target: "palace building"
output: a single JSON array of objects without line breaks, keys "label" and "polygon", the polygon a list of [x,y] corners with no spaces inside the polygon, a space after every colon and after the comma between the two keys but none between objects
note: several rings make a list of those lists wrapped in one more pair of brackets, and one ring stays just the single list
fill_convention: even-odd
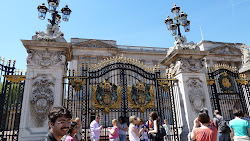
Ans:
[{"label": "palace building", "polygon": [[[243,110],[245,114],[250,114],[250,85],[249,81],[250,69],[250,53],[247,45],[242,43],[231,43],[208,41],[204,40],[198,43],[191,42],[187,43],[185,36],[181,37],[177,36],[173,47],[162,48],[156,47],[150,47],[119,45],[119,41],[110,40],[73,38],[67,43],[58,29],[58,33],[54,32],[56,39],[42,32],[37,33],[31,40],[21,40],[27,51],[27,72],[25,75],[15,73],[15,61],[12,68],[9,62],[7,65],[1,64],[2,70],[1,74],[4,74],[3,85],[1,88],[5,95],[16,87],[18,91],[13,91],[22,97],[16,101],[11,103],[7,96],[2,100],[4,104],[0,108],[7,107],[6,111],[1,112],[3,124],[1,127],[6,127],[6,131],[2,131],[2,138],[17,138],[20,140],[33,141],[34,139],[41,140],[48,131],[48,124],[47,113],[52,106],[60,105],[64,106],[70,110],[74,118],[79,117],[82,122],[82,132],[83,140],[89,140],[90,136],[89,129],[89,124],[93,119],[95,114],[101,115],[100,123],[104,128],[101,133],[101,138],[108,141],[108,127],[112,126],[111,120],[117,119],[121,116],[125,117],[127,123],[129,116],[134,115],[141,117],[145,122],[149,117],[149,113],[156,111],[161,121],[167,119],[172,129],[171,134],[171,140],[187,140],[187,136],[192,129],[194,120],[197,116],[198,112],[203,108],[207,108],[210,116],[213,117],[213,110],[218,109],[227,121],[233,118],[232,110],[239,109]],[[14,135],[5,136],[8,131],[13,131]],[[9,116],[17,119],[8,120]],[[20,121],[17,125],[12,121]],[[50,25],[47,30],[53,30]],[[14,132],[14,129],[18,129],[18,132]]]}]

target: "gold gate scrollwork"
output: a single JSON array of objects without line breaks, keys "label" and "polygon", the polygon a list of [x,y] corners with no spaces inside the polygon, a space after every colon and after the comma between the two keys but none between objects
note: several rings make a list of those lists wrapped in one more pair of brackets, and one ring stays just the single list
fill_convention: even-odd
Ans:
[{"label": "gold gate scrollwork", "polygon": [[70,85],[72,85],[72,87],[76,90],[74,91],[78,92],[82,89],[85,84],[85,80],[83,79],[74,79],[76,80],[72,80],[70,81]]},{"label": "gold gate scrollwork", "polygon": [[25,80],[26,78],[26,76],[22,75],[5,75],[3,76],[7,78],[5,79],[13,83],[20,83],[20,82]]},{"label": "gold gate scrollwork", "polygon": [[142,113],[144,113],[147,108],[151,108],[154,107],[154,95],[153,86],[151,85],[141,83],[143,82],[139,82],[136,84],[132,85],[132,87],[128,85],[128,103],[129,108],[133,108],[140,109],[138,110]]},{"label": "gold gate scrollwork", "polygon": [[159,85],[163,90],[164,92],[168,92],[168,90],[171,85],[171,83],[167,80],[158,80]]},{"label": "gold gate scrollwork", "polygon": [[92,92],[93,92],[92,96],[93,106],[96,108],[104,109],[104,111],[107,115],[110,111],[110,109],[115,108],[119,108],[121,104],[121,87],[118,85],[112,84],[104,80],[101,84],[97,85],[94,85],[92,88]]}]

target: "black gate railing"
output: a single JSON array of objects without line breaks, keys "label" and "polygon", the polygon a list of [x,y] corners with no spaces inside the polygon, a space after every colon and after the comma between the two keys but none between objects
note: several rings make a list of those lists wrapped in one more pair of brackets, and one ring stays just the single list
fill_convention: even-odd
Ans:
[{"label": "black gate railing", "polygon": [[21,76],[19,72],[15,72],[15,61],[13,61],[13,65],[11,65],[11,60],[8,61],[6,65],[4,65],[4,61],[0,60],[0,62],[3,61],[3,62],[0,66],[0,140],[3,141],[14,141],[18,140],[18,135],[21,113],[21,108],[23,98],[24,86],[24,82],[25,78],[21,73]]},{"label": "black gate railing", "polygon": [[211,69],[209,69],[208,76],[208,81],[210,94],[212,105],[213,110],[217,109],[218,110],[219,110],[221,114],[224,118],[226,120],[230,120],[234,118],[233,111],[236,109],[240,109],[245,113],[246,113],[248,116],[250,107],[249,106],[250,95],[249,90],[249,85],[247,80],[241,77],[243,75],[239,75],[238,70],[235,68],[230,67],[225,65],[217,65]]},{"label": "black gate railing", "polygon": [[83,140],[89,140],[90,135],[89,132],[89,126],[95,115],[97,112],[101,117],[100,124],[104,126],[104,128],[101,132],[101,140],[109,140],[107,127],[113,126],[111,120],[117,119],[121,116],[126,117],[127,121],[129,116],[134,115],[140,117],[145,121],[147,121],[149,117],[149,113],[153,111],[157,112],[162,122],[166,118],[172,129],[171,132],[172,140],[179,140],[175,103],[175,96],[172,87],[176,80],[169,78],[162,78],[158,68],[154,68],[150,69],[136,61],[121,57],[117,58],[112,58],[105,61],[101,64],[97,65],[90,69],[87,65],[83,65],[80,71],[69,71],[67,76],[65,76],[64,87],[64,106],[68,108],[72,113],[73,117],[78,117],[82,120]]}]

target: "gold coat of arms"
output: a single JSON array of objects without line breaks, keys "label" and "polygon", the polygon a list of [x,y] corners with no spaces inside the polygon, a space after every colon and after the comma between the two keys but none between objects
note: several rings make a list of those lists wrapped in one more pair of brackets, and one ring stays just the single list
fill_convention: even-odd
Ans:
[{"label": "gold coat of arms", "polygon": [[154,107],[154,95],[153,86],[148,84],[143,84],[142,82],[138,82],[138,83],[133,85],[132,87],[130,86],[128,86],[128,103],[130,108],[138,108],[141,113],[145,112],[146,107],[147,108],[151,108]]},{"label": "gold coat of arms", "polygon": [[108,82],[107,83],[105,79],[103,82],[96,86],[96,85],[93,86],[92,91],[93,92],[92,95],[93,106],[96,108],[100,108],[105,110],[104,111],[105,113],[109,113],[111,108],[118,108],[120,107],[121,99],[121,89],[119,85],[112,84]]}]

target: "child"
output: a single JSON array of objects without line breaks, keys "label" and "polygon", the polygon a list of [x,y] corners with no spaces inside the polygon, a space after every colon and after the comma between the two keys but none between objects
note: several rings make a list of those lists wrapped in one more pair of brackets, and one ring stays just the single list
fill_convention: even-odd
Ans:
[{"label": "child", "polygon": [[80,118],[77,117],[75,120],[75,121],[77,124],[78,129],[76,135],[77,141],[81,141],[82,139],[82,134],[81,136],[82,130]]},{"label": "child", "polygon": [[164,141],[171,141],[170,131],[170,127],[168,123],[168,120],[166,119],[164,119],[164,125],[163,126],[166,132],[166,136],[164,137]]}]

